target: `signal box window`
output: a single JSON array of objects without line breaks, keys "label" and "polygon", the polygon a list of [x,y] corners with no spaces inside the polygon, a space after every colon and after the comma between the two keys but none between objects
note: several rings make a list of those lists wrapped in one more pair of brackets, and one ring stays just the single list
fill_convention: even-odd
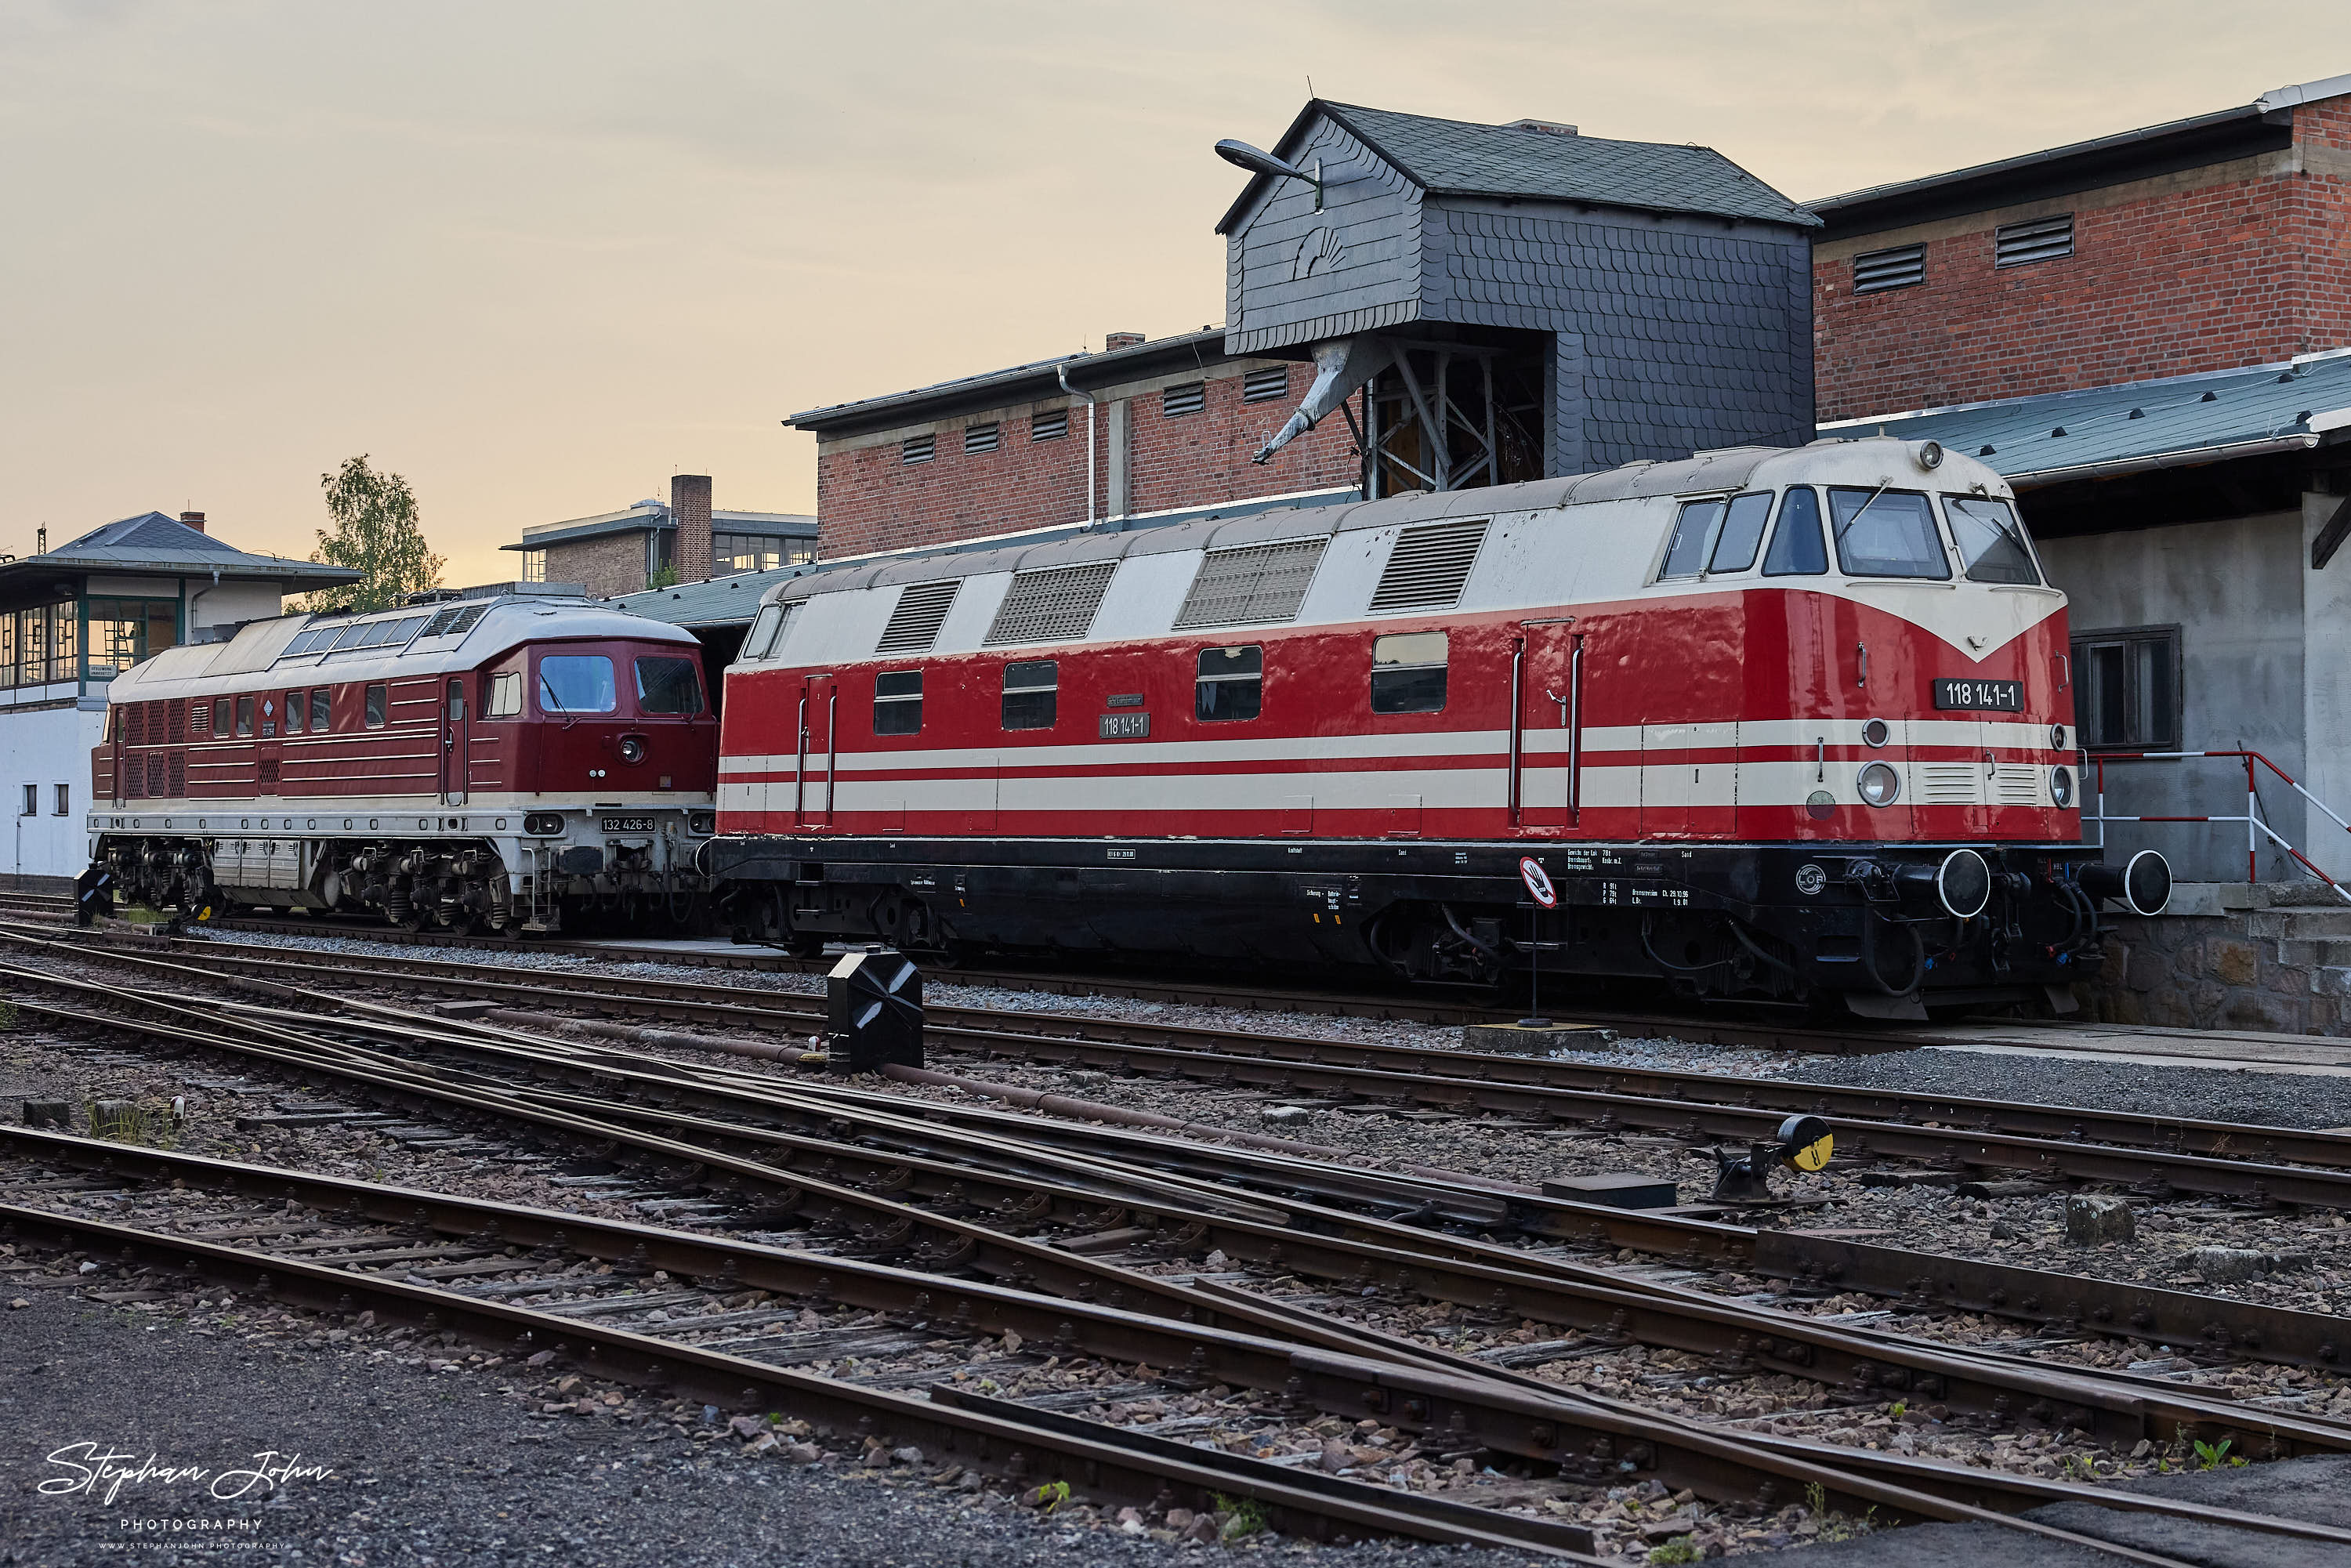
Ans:
[{"label": "signal box window", "polygon": [[1945,509],[1970,581],[2036,585],[2041,581],[2021,524],[2008,501],[1989,497],[1945,496]]},{"label": "signal box window", "polygon": [[1826,574],[1827,559],[1822,535],[1820,506],[1816,491],[1801,486],[1788,489],[1782,503],[1778,523],[1762,569],[1765,576]]},{"label": "signal box window", "polygon": [[695,662],[689,658],[662,657],[640,657],[633,660],[640,714],[686,716],[699,715],[704,708]]},{"label": "signal box window", "polygon": [[1035,661],[1009,664],[1005,667],[1001,717],[1002,727],[1006,731],[1052,728],[1057,717],[1058,661]]},{"label": "signal box window", "polygon": [[309,694],[309,727],[313,732],[321,733],[329,731],[331,727],[331,689],[325,687],[312,688]]},{"label": "signal box window", "polygon": [[1372,709],[1376,714],[1429,713],[1442,711],[1447,702],[1448,635],[1441,631],[1385,635],[1374,638],[1371,691]]},{"label": "signal box window", "polygon": [[2088,633],[2072,641],[2079,741],[2086,747],[2169,751],[2180,744],[2179,680],[2179,637],[2176,627]]},{"label": "signal box window", "polygon": [[920,671],[882,672],[876,677],[872,728],[876,736],[914,735],[920,731],[922,719],[923,675]]},{"label": "signal box window", "polygon": [[541,659],[539,666],[539,705],[543,713],[552,716],[611,713],[616,709],[615,678],[611,659],[602,655],[549,655]]},{"label": "signal box window", "polygon": [[60,817],[70,815],[70,785],[64,783],[58,783],[54,786],[55,795],[55,804],[54,814]]},{"label": "signal box window", "polygon": [[489,718],[511,717],[520,714],[522,706],[522,676],[520,672],[503,672],[492,675],[489,680],[486,714]]},{"label": "signal box window", "polygon": [[22,786],[23,799],[21,815],[28,817],[37,815],[38,811],[38,785],[27,783]]},{"label": "signal box window", "polygon": [[1923,493],[1878,489],[1832,487],[1829,496],[1838,557],[1844,572],[1853,576],[1948,580],[1952,573],[1928,498]]},{"label": "signal box window", "polygon": [[368,728],[381,727],[388,722],[387,685],[373,683],[365,687],[364,701],[364,724]]},{"label": "signal box window", "polygon": [[212,712],[212,732],[215,737],[227,737],[231,733],[231,701],[227,697],[214,700]]},{"label": "signal box window", "polygon": [[1261,713],[1263,668],[1261,646],[1255,645],[1205,649],[1198,653],[1196,689],[1196,718],[1207,722],[1255,720]]},{"label": "signal box window", "polygon": [[286,733],[290,736],[302,733],[305,727],[306,709],[306,693],[298,690],[284,693],[284,720]]}]

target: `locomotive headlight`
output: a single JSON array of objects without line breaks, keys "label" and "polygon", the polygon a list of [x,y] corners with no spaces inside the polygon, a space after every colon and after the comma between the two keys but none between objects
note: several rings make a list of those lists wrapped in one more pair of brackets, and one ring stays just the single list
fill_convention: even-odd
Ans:
[{"label": "locomotive headlight", "polygon": [[1861,768],[1857,778],[1857,789],[1864,801],[1874,807],[1884,807],[1891,804],[1898,798],[1900,788],[1899,775],[1894,768],[1883,762],[1873,762]]},{"label": "locomotive headlight", "polygon": [[1930,440],[1920,443],[1916,453],[1917,460],[1921,468],[1931,471],[1940,466],[1945,453],[1939,443]]},{"label": "locomotive headlight", "polygon": [[688,833],[696,836],[708,836],[716,832],[716,812],[705,811],[690,812],[688,820]]},{"label": "locomotive headlight", "polygon": [[2074,779],[2069,768],[2059,766],[2053,768],[2051,775],[2051,793],[2054,804],[2060,808],[2068,808],[2073,804],[2074,793]]},{"label": "locomotive headlight", "polygon": [[622,736],[618,744],[618,751],[621,760],[626,764],[634,765],[642,762],[647,754],[644,740],[636,735]]}]

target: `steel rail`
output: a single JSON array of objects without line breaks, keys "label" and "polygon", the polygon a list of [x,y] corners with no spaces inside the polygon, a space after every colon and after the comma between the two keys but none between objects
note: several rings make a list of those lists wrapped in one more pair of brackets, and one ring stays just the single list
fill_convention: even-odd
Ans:
[{"label": "steel rail", "polygon": [[[912,1444],[1027,1487],[1055,1477],[1091,1494],[1151,1506],[1172,1488],[1208,1507],[1218,1491],[1253,1498],[1287,1532],[1323,1534],[1358,1530],[1436,1542],[1516,1548],[1591,1563],[1601,1561],[1564,1543],[1575,1528],[1496,1512],[1472,1522],[1452,1510],[1416,1510],[1414,1494],[1368,1488],[1301,1487],[1280,1467],[1228,1455],[1213,1466],[1040,1423],[844,1382],[598,1323],[262,1252],[2,1202],[0,1218],[17,1237],[152,1259],[257,1296],[346,1312],[364,1299],[380,1317],[451,1331],[476,1343],[511,1352],[578,1344],[577,1364],[590,1376],[730,1406],[789,1408],[831,1432],[877,1436],[887,1446]],[[1856,1480],[1859,1491],[1910,1494],[1872,1480]]]},{"label": "steel rail", "polygon": [[[87,1169],[305,1202],[310,1208],[514,1245],[530,1243],[681,1276],[843,1301],[976,1334],[1029,1326],[1029,1339],[1112,1359],[1176,1365],[1176,1350],[1191,1375],[1283,1390],[1291,1400],[1343,1412],[1370,1409],[1394,1416],[1400,1426],[1561,1465],[1562,1472],[1596,1479],[1651,1471],[1669,1486],[1689,1485],[1716,1500],[1773,1500],[1784,1483],[1819,1483],[1830,1496],[1921,1520],[2015,1511],[2050,1500],[2032,1488],[2000,1489],[1962,1466],[1921,1466],[1899,1480],[1877,1472],[1878,1487],[1849,1487],[1852,1450],[1775,1437],[1759,1463],[1750,1439],[1632,1406],[1566,1391],[1358,1326],[1220,1289],[1216,1295],[1253,1310],[1270,1306],[1315,1348],[1194,1324],[1180,1331],[1160,1320],[849,1260],[496,1202],[3,1127],[12,1151]],[[931,1400],[1174,1458],[1212,1464],[1188,1447],[968,1395],[949,1386],[930,1390]],[[1457,1502],[1439,1512],[1474,1530],[1493,1515]],[[2003,1518],[2000,1523],[2089,1545],[2096,1539]],[[1390,1364],[1416,1361],[1435,1368],[1416,1375]],[[1551,1542],[1588,1551],[1588,1531],[1580,1540]]]}]

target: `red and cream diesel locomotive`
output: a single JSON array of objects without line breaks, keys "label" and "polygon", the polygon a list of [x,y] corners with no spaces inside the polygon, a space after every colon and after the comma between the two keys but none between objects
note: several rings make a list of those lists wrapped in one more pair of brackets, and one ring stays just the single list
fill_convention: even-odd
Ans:
[{"label": "red and cream diesel locomotive", "polygon": [[246,623],[226,641],[172,647],[111,682],[105,742],[93,752],[92,856],[127,896],[162,907],[229,904],[375,914],[408,927],[456,933],[551,931],[592,914],[616,917],[636,928],[689,916],[700,904],[695,852],[712,831],[716,721],[704,693],[699,644],[679,629],[569,595],[506,584],[373,613],[298,615]]},{"label": "red and cream diesel locomotive", "polygon": [[[2029,999],[2094,970],[2100,902],[2160,909],[2170,876],[2152,852],[2116,867],[2083,845],[2064,595],[2047,584],[2000,475],[1934,444],[1878,437],[1730,451],[1511,486],[1316,507],[848,563],[774,590],[727,674],[716,837],[701,862],[739,929],[796,945],[880,937],[918,951],[1002,950],[1374,966],[1418,980],[1490,982],[1520,969],[1667,979],[1697,995],[1845,1001],[1862,1014],[1915,1018],[1925,1004]],[[1539,911],[1521,886],[1522,856],[1547,871],[1559,906]]]}]

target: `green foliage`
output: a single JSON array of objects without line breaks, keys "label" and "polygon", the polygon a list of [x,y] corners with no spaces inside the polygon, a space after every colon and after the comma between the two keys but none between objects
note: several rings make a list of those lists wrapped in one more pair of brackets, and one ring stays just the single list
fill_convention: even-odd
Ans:
[{"label": "green foliage", "polygon": [[335,605],[363,612],[402,604],[409,594],[440,586],[444,558],[430,553],[420,528],[417,500],[406,479],[396,474],[371,469],[366,454],[347,459],[337,471],[320,476],[330,527],[318,530],[319,545],[311,559],[362,571],[361,582],[309,595],[300,608],[318,612]]},{"label": "green foliage", "polygon": [[2220,1468],[2226,1460],[2234,1439],[2223,1439],[2217,1446],[2197,1439],[2193,1444],[2199,1469],[2208,1470]]},{"label": "green foliage", "polygon": [[1907,1410],[1907,1402],[1901,1401],[1896,1401],[1889,1408],[1888,1413],[1891,1417],[1898,1419],[1904,1416]]},{"label": "green foliage", "polygon": [[1820,1482],[1809,1482],[1806,1487],[1806,1506],[1822,1525],[1817,1537],[1820,1542],[1826,1542],[1855,1539],[1871,1532],[1876,1527],[1876,1507],[1871,1505],[1858,1520],[1832,1511],[1827,1507],[1824,1490]]},{"label": "green foliage", "polygon": [[1654,1568],[1660,1568],[1664,1565],[1676,1565],[1694,1563],[1702,1560],[1702,1553],[1688,1535],[1676,1537],[1648,1552],[1645,1561]]},{"label": "green foliage", "polygon": [[1064,1480],[1043,1484],[1035,1489],[1027,1500],[1031,1506],[1050,1514],[1071,1497],[1071,1490],[1068,1482]]},{"label": "green foliage", "polygon": [[679,581],[678,572],[674,567],[664,567],[648,576],[647,590],[653,590],[674,587]]},{"label": "green foliage", "polygon": [[2062,1461],[2064,1473],[2069,1479],[2086,1482],[2095,1479],[2095,1465],[2089,1458],[2081,1455],[2066,1455]]},{"label": "green foliage", "polygon": [[1226,1528],[1228,1538],[1234,1538],[1259,1533],[1269,1528],[1270,1521],[1263,1504],[1254,1498],[1236,1498],[1214,1492],[1215,1511],[1229,1514],[1232,1523]]}]

